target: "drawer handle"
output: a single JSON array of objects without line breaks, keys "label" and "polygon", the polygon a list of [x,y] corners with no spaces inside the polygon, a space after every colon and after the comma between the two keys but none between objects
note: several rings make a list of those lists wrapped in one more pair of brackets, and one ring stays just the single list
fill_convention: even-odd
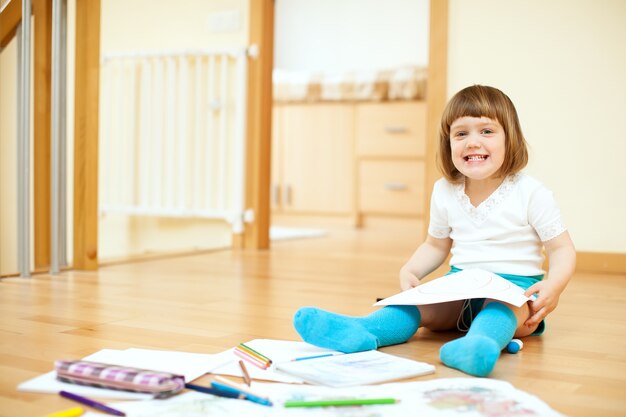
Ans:
[{"label": "drawer handle", "polygon": [[385,132],[391,134],[401,134],[406,133],[408,132],[408,128],[404,126],[385,126],[384,129]]},{"label": "drawer handle", "polygon": [[405,183],[393,182],[388,182],[384,184],[384,188],[385,190],[394,191],[402,191],[407,189],[408,188],[406,184]]}]

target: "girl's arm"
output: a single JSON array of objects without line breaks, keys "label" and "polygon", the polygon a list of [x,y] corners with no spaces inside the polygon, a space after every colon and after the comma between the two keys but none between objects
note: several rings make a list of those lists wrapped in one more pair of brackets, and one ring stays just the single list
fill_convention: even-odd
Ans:
[{"label": "girl's arm", "polygon": [[452,240],[449,238],[439,239],[428,235],[426,239],[417,249],[400,271],[400,283],[402,291],[418,286],[421,279],[436,269],[444,262],[448,255],[452,245]]},{"label": "girl's arm", "polygon": [[575,248],[568,232],[567,231],[544,243],[549,262],[549,267],[547,278],[529,287],[526,292],[526,296],[537,295],[537,300],[530,302],[530,316],[524,324],[530,328],[537,325],[550,313],[557,307],[560,296],[565,289],[575,271],[576,255]]}]

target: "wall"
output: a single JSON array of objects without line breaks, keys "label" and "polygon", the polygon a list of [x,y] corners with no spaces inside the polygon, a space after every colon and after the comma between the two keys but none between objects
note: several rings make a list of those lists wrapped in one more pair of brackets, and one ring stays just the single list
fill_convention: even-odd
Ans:
[{"label": "wall", "polygon": [[541,180],[554,191],[578,251],[626,253],[626,225],[623,214],[626,209],[625,176],[623,169],[626,144],[621,133],[626,107],[626,52],[623,41],[626,37],[626,3],[622,0],[506,0],[450,0],[448,82],[449,97],[463,87],[476,83],[496,86],[508,94],[516,105],[527,140],[531,146],[530,162],[527,172]]},{"label": "wall", "polygon": [[426,65],[428,58],[428,20],[429,0],[388,0],[383,2],[379,0],[275,0],[275,68],[290,70],[323,71],[325,72],[382,69],[406,65]]}]

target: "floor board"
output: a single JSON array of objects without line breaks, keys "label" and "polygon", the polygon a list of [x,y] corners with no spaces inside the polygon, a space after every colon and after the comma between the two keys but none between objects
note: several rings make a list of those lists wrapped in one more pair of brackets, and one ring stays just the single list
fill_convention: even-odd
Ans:
[{"label": "floor board", "polygon": [[[95,272],[68,271],[56,276],[36,275],[31,278],[8,278],[0,281],[0,416],[36,417],[75,405],[55,395],[16,392],[17,384],[51,370],[54,359],[82,357],[104,348],[123,349],[133,347],[216,353],[253,338],[299,339],[290,322],[297,307],[313,305],[347,314],[365,314],[372,311],[375,299],[397,293],[397,271],[419,243],[419,234],[411,228],[374,228],[370,230],[331,229],[325,236],[296,240],[276,241],[269,251],[223,251],[106,266]],[[520,354],[503,354],[491,377],[503,380],[542,399],[555,409],[569,416],[626,416],[626,276],[578,272],[562,297],[558,309],[550,316],[546,333],[540,337],[527,338]],[[385,352],[436,364],[436,374],[418,379],[457,377],[466,375],[441,365],[437,352],[442,343],[458,336],[454,332],[434,333],[421,329],[409,343],[385,348]]]}]

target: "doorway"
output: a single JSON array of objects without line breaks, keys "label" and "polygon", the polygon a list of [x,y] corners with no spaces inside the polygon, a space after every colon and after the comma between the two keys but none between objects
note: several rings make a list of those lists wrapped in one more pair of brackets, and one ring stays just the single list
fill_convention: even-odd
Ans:
[{"label": "doorway", "polygon": [[[398,141],[425,140],[425,117],[422,124],[423,132],[420,139],[415,139],[412,132],[399,132],[408,128],[403,120],[394,120],[401,106],[411,119],[413,111],[426,111],[426,76],[429,58],[430,22],[430,2],[426,0],[394,0],[382,9],[373,1],[322,2],[311,0],[286,1],[277,0],[275,4],[272,139],[272,169],[270,193],[272,235],[275,239],[323,235],[327,228],[363,226],[377,220],[407,222],[421,228],[423,208],[417,200],[424,200],[426,161],[426,146],[421,150],[413,150],[408,164],[403,149],[393,153],[387,149],[362,150],[364,118],[389,112],[395,126],[381,126],[397,132],[387,133]],[[377,200],[386,200],[385,192],[393,199],[413,200],[414,204],[400,211],[392,205],[388,208],[376,204]],[[408,175],[423,178],[419,182],[409,184],[396,179],[397,166],[407,166]],[[378,179],[388,163],[391,171],[388,178]]]}]

